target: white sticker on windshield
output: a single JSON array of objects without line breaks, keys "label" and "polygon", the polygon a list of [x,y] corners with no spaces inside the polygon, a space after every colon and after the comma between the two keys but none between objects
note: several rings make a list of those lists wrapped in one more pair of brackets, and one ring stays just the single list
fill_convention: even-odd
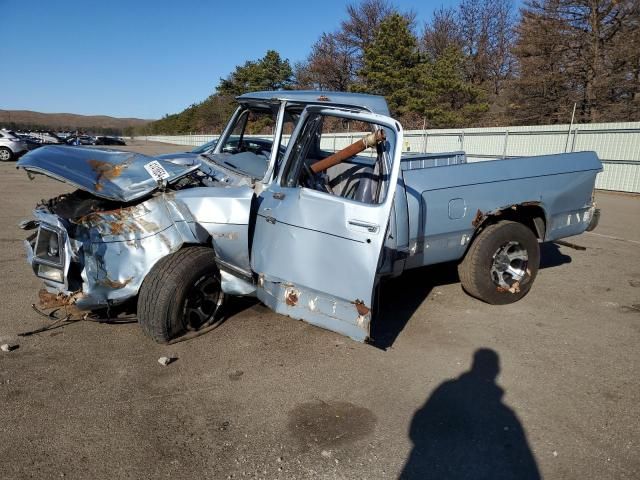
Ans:
[{"label": "white sticker on windshield", "polygon": [[160,181],[170,177],[170,175],[162,165],[156,160],[148,163],[143,166],[151,176],[153,178],[157,181]]}]

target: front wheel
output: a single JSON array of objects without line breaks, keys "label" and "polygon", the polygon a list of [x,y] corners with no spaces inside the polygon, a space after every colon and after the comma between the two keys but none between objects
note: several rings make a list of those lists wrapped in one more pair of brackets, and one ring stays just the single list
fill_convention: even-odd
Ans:
[{"label": "front wheel", "polygon": [[196,331],[213,324],[224,299],[220,284],[220,275],[215,260],[213,249],[205,247],[187,247],[160,260],[151,270],[143,282],[138,296],[138,321],[144,333],[159,343],[165,343],[190,331]]},{"label": "front wheel", "polygon": [[11,150],[8,148],[4,147],[0,147],[0,161],[9,161],[13,158],[13,154]]},{"label": "front wheel", "polygon": [[458,267],[459,276],[464,290],[472,296],[491,304],[507,304],[516,302],[526,295],[530,289],[537,274],[540,260],[540,253],[538,241],[533,232],[523,224],[511,221],[501,221],[487,227],[476,237],[463,260]]}]

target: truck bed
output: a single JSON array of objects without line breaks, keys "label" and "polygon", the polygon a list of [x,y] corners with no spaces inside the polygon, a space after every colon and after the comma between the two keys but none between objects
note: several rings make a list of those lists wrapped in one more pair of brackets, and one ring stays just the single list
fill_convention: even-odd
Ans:
[{"label": "truck bed", "polygon": [[[594,151],[467,163],[464,151],[440,154],[409,154],[402,157],[401,174],[406,194],[406,213],[400,205],[396,213],[398,247],[405,245],[410,253],[404,268],[409,268],[455,260],[463,255],[475,229],[473,223],[475,218],[515,205],[537,205],[544,210],[546,227],[544,240],[553,240],[582,233],[589,224],[588,211],[597,173],[603,168]],[[408,216],[408,222],[401,219],[402,214]]]}]

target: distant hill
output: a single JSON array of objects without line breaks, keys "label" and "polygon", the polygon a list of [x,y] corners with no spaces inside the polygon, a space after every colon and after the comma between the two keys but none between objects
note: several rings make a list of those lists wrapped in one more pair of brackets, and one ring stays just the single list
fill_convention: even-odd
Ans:
[{"label": "distant hill", "polygon": [[0,110],[0,127],[21,128],[46,128],[56,130],[102,130],[122,131],[131,127],[141,127],[149,123],[154,120],[150,120],[135,118],[119,118],[101,115],[81,115],[69,113],[46,113],[24,110]]}]

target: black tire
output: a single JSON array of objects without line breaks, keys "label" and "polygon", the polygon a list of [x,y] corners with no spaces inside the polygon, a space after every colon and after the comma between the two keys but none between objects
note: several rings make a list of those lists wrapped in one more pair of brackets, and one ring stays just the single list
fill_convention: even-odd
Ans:
[{"label": "black tire", "polygon": [[5,147],[0,147],[0,161],[9,161],[13,159],[14,158],[14,154],[13,153],[9,148]]},{"label": "black tire", "polygon": [[213,249],[206,247],[187,247],[160,260],[151,270],[143,282],[139,292],[137,312],[139,323],[144,333],[158,343],[166,343],[189,331],[195,331],[214,323],[219,312],[224,296],[220,289],[220,274],[215,262]]},{"label": "black tire", "polygon": [[[466,292],[472,296],[488,303],[498,305],[514,303],[526,295],[529,291],[534,281],[538,271],[540,259],[540,251],[538,241],[531,229],[521,223],[510,221],[502,221],[490,225],[480,232],[474,240],[462,262],[458,265],[458,271],[462,286]],[[523,274],[513,276],[511,272]],[[525,250],[527,259],[523,260]]]}]

